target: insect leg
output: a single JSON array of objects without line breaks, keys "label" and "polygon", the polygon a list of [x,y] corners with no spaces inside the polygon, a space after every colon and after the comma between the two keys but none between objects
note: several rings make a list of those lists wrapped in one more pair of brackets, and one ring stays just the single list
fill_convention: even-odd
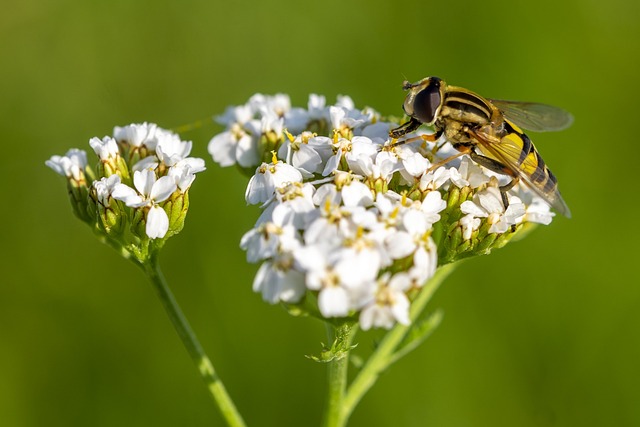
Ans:
[{"label": "insect leg", "polygon": [[503,164],[496,160],[476,153],[472,149],[469,152],[470,157],[478,164],[494,172],[507,175],[512,178],[510,182],[504,185],[499,187],[502,200],[505,210],[508,208],[509,204],[506,192],[513,188],[519,181],[519,176]]},{"label": "insect leg", "polygon": [[414,142],[416,141],[435,142],[440,138],[443,133],[442,131],[438,131],[432,134],[427,134],[421,135],[411,138],[405,140],[393,142],[387,146],[391,148],[398,146]]},{"label": "insect leg", "polygon": [[423,124],[415,118],[411,118],[410,120],[398,127],[393,129],[389,133],[389,137],[396,139],[401,137],[408,133],[412,132],[419,128]]},{"label": "insect leg", "polygon": [[444,165],[450,162],[455,159],[460,157],[466,154],[469,154],[465,151],[461,151],[461,152],[451,156],[438,162],[433,164],[429,167],[428,171],[432,171],[438,168],[439,167]]}]

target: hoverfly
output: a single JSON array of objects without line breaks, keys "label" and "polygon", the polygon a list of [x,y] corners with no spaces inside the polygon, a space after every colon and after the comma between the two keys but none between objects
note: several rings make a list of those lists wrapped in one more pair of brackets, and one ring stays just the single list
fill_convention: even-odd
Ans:
[{"label": "hoverfly", "polygon": [[[436,142],[442,135],[461,153],[455,157],[467,154],[477,163],[494,172],[511,176],[511,182],[499,188],[505,208],[509,205],[506,193],[521,179],[539,196],[564,216],[570,217],[570,211],[557,189],[557,180],[538,153],[530,139],[519,127],[537,132],[562,130],[571,125],[573,118],[571,114],[559,108],[543,104],[524,102],[517,102],[488,99],[464,88],[448,85],[438,77],[427,77],[416,83],[404,82],[403,89],[409,92],[402,107],[411,120],[388,132],[391,138],[397,139],[425,124],[435,128],[435,134],[420,136],[425,141]],[[399,145],[406,141],[399,141],[392,145]]]}]

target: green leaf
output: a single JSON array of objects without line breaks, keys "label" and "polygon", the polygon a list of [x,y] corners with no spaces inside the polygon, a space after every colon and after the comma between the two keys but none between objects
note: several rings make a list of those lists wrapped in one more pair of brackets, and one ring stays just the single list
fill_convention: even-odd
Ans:
[{"label": "green leaf", "polygon": [[394,352],[388,365],[391,365],[412,351],[425,341],[439,325],[443,317],[443,310],[437,310],[428,317],[428,318],[420,320],[413,324],[409,331],[407,333],[395,352]]}]

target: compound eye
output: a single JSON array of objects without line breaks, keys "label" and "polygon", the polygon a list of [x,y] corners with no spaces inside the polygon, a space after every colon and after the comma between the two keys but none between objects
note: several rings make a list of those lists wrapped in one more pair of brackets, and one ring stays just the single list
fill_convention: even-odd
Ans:
[{"label": "compound eye", "polygon": [[441,103],[440,86],[437,82],[432,82],[427,87],[415,95],[413,106],[413,116],[421,122],[427,124],[432,124],[435,120],[436,112]]}]

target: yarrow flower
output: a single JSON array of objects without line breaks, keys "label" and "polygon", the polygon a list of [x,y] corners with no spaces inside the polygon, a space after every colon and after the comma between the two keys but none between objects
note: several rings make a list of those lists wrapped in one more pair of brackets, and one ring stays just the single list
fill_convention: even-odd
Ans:
[{"label": "yarrow flower", "polygon": [[105,237],[109,243],[142,261],[148,254],[149,245],[153,240],[158,248],[169,237],[182,229],[188,206],[188,191],[195,178],[195,174],[205,169],[204,160],[189,156],[193,144],[189,141],[182,141],[177,134],[148,123],[143,123],[114,128],[113,136],[90,139],[89,143],[99,159],[95,170],[88,165],[86,152],[78,149],[69,150],[65,156],[53,156],[45,163],[59,174],[66,177],[75,214]]},{"label": "yarrow flower", "polygon": [[528,222],[548,224],[553,216],[545,202],[521,184],[508,191],[508,206],[504,206],[495,174],[476,164],[466,155],[453,162],[441,164],[451,153],[452,147],[444,142],[428,143],[419,138],[417,143],[398,145],[389,140],[388,132],[399,123],[388,122],[372,109],[356,109],[350,97],[340,97],[335,105],[327,105],[324,97],[312,93],[306,108],[292,107],[287,95],[266,96],[258,94],[243,105],[231,107],[218,120],[227,129],[210,140],[209,151],[221,166],[239,165],[244,171],[255,171],[245,193],[247,204],[261,204],[263,211],[254,228],[245,234],[241,242],[250,263],[262,262],[252,287],[268,302],[293,305],[325,318],[353,318],[364,329],[410,323],[409,312],[413,296],[435,273],[437,267],[466,257],[483,254],[503,245]]}]

